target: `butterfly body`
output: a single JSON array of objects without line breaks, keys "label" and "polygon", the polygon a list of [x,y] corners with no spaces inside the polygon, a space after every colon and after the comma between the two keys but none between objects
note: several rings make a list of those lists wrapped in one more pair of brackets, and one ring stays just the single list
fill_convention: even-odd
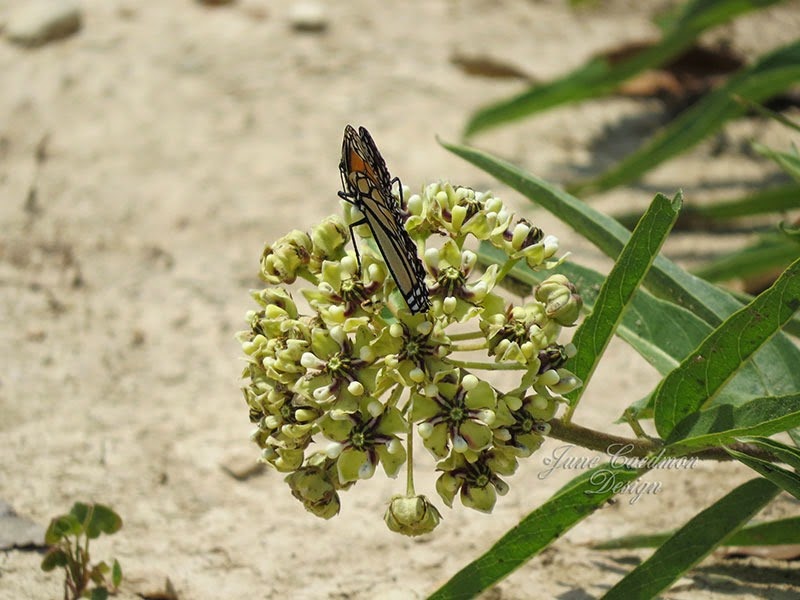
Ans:
[{"label": "butterfly body", "polygon": [[400,180],[391,177],[385,163],[368,131],[362,127],[357,131],[348,124],[344,132],[341,161],[339,166],[344,190],[338,196],[357,207],[363,215],[363,219],[350,225],[351,233],[358,225],[367,224],[378,248],[398,288],[412,313],[426,312],[430,305],[429,295],[425,281],[425,270],[417,254],[417,248],[404,227],[400,208],[391,191],[393,183]]}]

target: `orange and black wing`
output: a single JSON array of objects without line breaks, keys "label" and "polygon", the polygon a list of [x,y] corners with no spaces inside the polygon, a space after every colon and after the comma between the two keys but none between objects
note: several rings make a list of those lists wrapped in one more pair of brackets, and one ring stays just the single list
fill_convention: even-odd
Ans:
[{"label": "orange and black wing", "polygon": [[392,179],[381,155],[368,131],[362,127],[357,131],[349,125],[345,128],[340,166],[343,188],[340,196],[357,207],[364,216],[363,222],[369,226],[376,243],[393,278],[413,314],[428,310],[430,305],[429,296],[425,280],[425,270],[417,254],[416,246],[403,225],[403,217],[391,191]]}]

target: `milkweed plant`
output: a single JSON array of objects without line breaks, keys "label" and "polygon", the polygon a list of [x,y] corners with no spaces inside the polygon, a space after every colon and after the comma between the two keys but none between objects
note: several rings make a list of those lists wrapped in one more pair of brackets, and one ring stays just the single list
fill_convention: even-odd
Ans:
[{"label": "milkweed plant", "polygon": [[[360,244],[360,267],[353,250],[347,224],[357,220],[350,205],[344,204],[344,217],[330,216],[307,232],[294,230],[264,248],[259,274],[267,286],[251,293],[258,307],[246,313],[248,329],[237,334],[246,358],[244,394],[261,460],[283,473],[293,495],[313,514],[328,519],[340,512],[340,492],[375,474],[378,466],[393,479],[407,466],[407,490],[391,499],[384,518],[390,530],[412,536],[433,531],[442,517],[432,501],[414,492],[413,449],[416,437],[437,461],[436,492],[449,508],[457,496],[465,507],[489,513],[509,488],[506,479],[540,447],[563,396],[582,382],[562,366],[575,348],[558,342],[563,328],[574,325],[583,305],[574,285],[563,275],[551,275],[534,288],[532,297],[515,302],[500,295],[498,285],[518,262],[542,272],[557,266],[558,239],[512,213],[497,196],[439,181],[410,196],[401,217],[424,262],[431,302],[429,312],[411,314],[378,251],[366,243]],[[476,268],[477,254],[467,246],[488,242],[506,257],[482,271]],[[485,378],[492,371],[509,371],[515,387],[500,389]],[[308,284],[299,291],[309,309],[303,309],[287,287],[299,279]],[[357,232],[370,235],[363,225]]]}]

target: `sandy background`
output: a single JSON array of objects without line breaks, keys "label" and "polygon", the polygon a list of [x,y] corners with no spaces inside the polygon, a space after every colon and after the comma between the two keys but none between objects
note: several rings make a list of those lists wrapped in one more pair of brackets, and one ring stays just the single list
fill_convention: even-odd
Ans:
[{"label": "sandy background", "polygon": [[[127,578],[122,599],[157,590],[168,577],[181,598],[420,598],[431,592],[575,474],[561,471],[541,480],[542,459],[560,445],[556,440],[522,466],[491,517],[456,506],[432,536],[411,540],[390,533],[381,521],[387,499],[405,484],[376,477],[343,495],[342,514],[326,523],[305,512],[274,471],[237,482],[221,466],[249,465],[257,456],[238,379],[242,364],[234,332],[243,328],[263,244],[294,228],[305,229],[339,209],[337,167],[344,124],[368,126],[393,172],[413,189],[438,178],[493,191],[530,213],[527,203],[436,145],[434,135],[455,141],[469,113],[481,104],[524,88],[523,81],[469,76],[449,61],[455,53],[490,56],[540,78],[554,77],[609,46],[656,36],[648,15],[666,3],[613,2],[598,10],[571,11],[567,2],[491,1],[328,2],[325,33],[297,32],[289,24],[293,4],[251,0],[212,10],[188,1],[83,0],[84,29],[71,38],[29,51],[0,40],[0,486],[0,496],[21,515],[43,524],[79,499],[111,504],[125,519],[122,532],[93,544],[96,558],[119,557]],[[705,464],[692,472],[659,473],[663,493],[631,504],[625,498],[597,513],[484,597],[586,599],[600,596],[647,552],[590,552],[584,542],[676,526],[752,475],[742,466]],[[584,176],[634,148],[662,119],[659,102],[614,98],[562,109],[479,137],[475,142],[555,182]],[[684,187],[689,202],[736,194],[773,177],[777,169],[740,151],[749,138],[786,145],[788,133],[757,120],[742,120],[715,139],[655,171],[642,185],[606,194],[597,205],[608,209],[647,203],[654,193]],[[664,598],[797,598],[800,591],[796,562],[711,557]],[[610,423],[629,402],[650,391],[656,373],[622,344],[614,342],[576,421],[628,434]],[[793,39],[800,27],[800,8],[795,1],[718,29],[707,40],[726,40],[747,57]],[[36,552],[0,553],[0,599],[60,598],[60,577],[41,573]],[[608,264],[549,215],[536,214],[535,219],[581,262]],[[668,246],[680,260],[731,242],[679,235]],[[434,496],[431,458],[418,451],[418,491]],[[798,505],[783,496],[763,517],[797,514]],[[0,0],[0,23],[20,0]]]}]

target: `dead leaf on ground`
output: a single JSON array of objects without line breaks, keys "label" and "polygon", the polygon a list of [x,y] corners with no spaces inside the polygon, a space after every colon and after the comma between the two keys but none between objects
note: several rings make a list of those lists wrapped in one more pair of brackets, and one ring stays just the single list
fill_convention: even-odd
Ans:
[{"label": "dead leaf on ground", "polygon": [[[745,66],[745,60],[732,50],[724,46],[713,48],[693,45],[667,63],[658,68],[646,71],[630,79],[621,85],[618,91],[621,95],[636,97],[655,97],[673,105],[688,105],[720,85],[733,73]],[[652,42],[637,42],[624,45],[601,55],[613,65],[629,60],[654,46]]]},{"label": "dead leaf on ground", "polygon": [[450,62],[467,75],[489,78],[502,79],[521,79],[533,83],[535,82],[534,78],[523,70],[503,60],[484,55],[470,55],[455,51],[450,58]]}]

